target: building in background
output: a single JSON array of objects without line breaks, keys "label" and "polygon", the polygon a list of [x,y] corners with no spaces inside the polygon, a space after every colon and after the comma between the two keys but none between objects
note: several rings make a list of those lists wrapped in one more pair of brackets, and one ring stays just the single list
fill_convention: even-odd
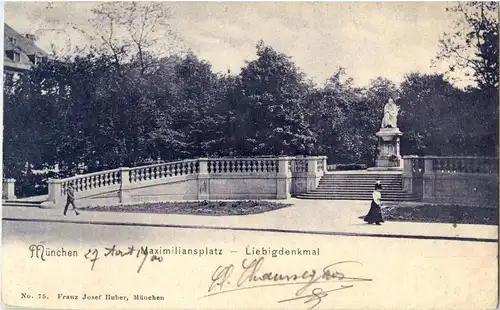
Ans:
[{"label": "building in background", "polygon": [[18,79],[20,75],[29,70],[34,66],[45,60],[49,54],[35,44],[36,39],[34,35],[30,34],[23,35],[14,30],[13,28],[6,24],[4,24],[4,79],[5,83],[9,84]]}]

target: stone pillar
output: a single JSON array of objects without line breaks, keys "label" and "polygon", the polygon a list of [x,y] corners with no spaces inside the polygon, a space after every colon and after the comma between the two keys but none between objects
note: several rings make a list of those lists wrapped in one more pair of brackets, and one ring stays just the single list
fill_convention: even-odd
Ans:
[{"label": "stone pillar", "polygon": [[318,157],[314,156],[310,157],[307,157],[308,166],[307,177],[307,181],[306,188],[307,192],[309,192],[313,190],[317,187],[319,181],[317,167],[317,161]]},{"label": "stone pillar", "polygon": [[13,200],[17,198],[15,194],[15,184],[16,180],[14,179],[4,179],[3,182],[3,191],[2,198],[6,200]]},{"label": "stone pillar", "polygon": [[56,179],[48,179],[47,184],[48,182],[48,201],[54,205],[62,204],[64,199],[63,195],[62,197],[60,180]]},{"label": "stone pillar", "polygon": [[433,164],[433,158],[431,157],[425,157],[424,166],[424,173],[434,173]]},{"label": "stone pillar", "polygon": [[289,167],[289,163],[290,157],[281,156],[283,157],[278,157],[278,171],[276,177],[276,182],[277,188],[276,199],[286,199],[291,197],[291,173]]},{"label": "stone pillar", "polygon": [[198,181],[197,179],[198,185],[198,200],[209,200],[210,198],[209,172],[208,171],[208,158],[202,158],[198,159],[199,166]]},{"label": "stone pillar", "polygon": [[403,190],[409,193],[413,193],[413,189],[412,185],[413,181],[413,167],[412,162],[413,158],[416,158],[416,156],[405,156],[402,158],[403,162],[403,169],[402,178],[403,186]]},{"label": "stone pillar", "polygon": [[425,157],[424,165],[423,184],[423,198],[424,202],[433,202],[435,198],[435,186],[436,186],[435,182],[436,176],[435,172],[433,168],[433,158],[431,157]]},{"label": "stone pillar", "polygon": [[119,203],[121,204],[125,204],[131,202],[131,197],[130,192],[131,188],[130,175],[130,168],[128,167],[121,167],[120,170],[120,180],[121,180],[119,192],[118,194],[119,198]]}]

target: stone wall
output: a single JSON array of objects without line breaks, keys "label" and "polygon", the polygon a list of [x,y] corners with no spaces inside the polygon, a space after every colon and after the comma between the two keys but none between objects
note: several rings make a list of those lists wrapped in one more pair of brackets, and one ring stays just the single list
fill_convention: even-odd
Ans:
[{"label": "stone wall", "polygon": [[484,174],[468,174],[462,173],[448,174],[436,174],[429,174],[425,175],[423,180],[424,194],[423,200],[427,202],[452,203],[469,205],[474,206],[494,206],[498,205],[498,177],[494,175]]}]

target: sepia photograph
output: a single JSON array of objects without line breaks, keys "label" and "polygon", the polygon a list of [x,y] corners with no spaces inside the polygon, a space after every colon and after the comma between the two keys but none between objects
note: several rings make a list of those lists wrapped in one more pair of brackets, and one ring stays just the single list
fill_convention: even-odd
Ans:
[{"label": "sepia photograph", "polygon": [[59,309],[444,309],[495,309],[498,303],[499,111],[499,2],[282,2],[66,1],[40,2],[16,1],[3,3],[3,62],[2,143],[1,300],[4,308]]}]

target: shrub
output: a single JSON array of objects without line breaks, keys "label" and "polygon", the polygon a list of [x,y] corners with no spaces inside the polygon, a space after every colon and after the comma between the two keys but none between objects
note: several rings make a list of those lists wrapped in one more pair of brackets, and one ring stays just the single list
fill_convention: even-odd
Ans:
[{"label": "shrub", "polygon": [[363,170],[367,169],[367,165],[363,164],[337,164],[333,165],[328,165],[327,170],[330,171],[336,171],[355,170]]}]

